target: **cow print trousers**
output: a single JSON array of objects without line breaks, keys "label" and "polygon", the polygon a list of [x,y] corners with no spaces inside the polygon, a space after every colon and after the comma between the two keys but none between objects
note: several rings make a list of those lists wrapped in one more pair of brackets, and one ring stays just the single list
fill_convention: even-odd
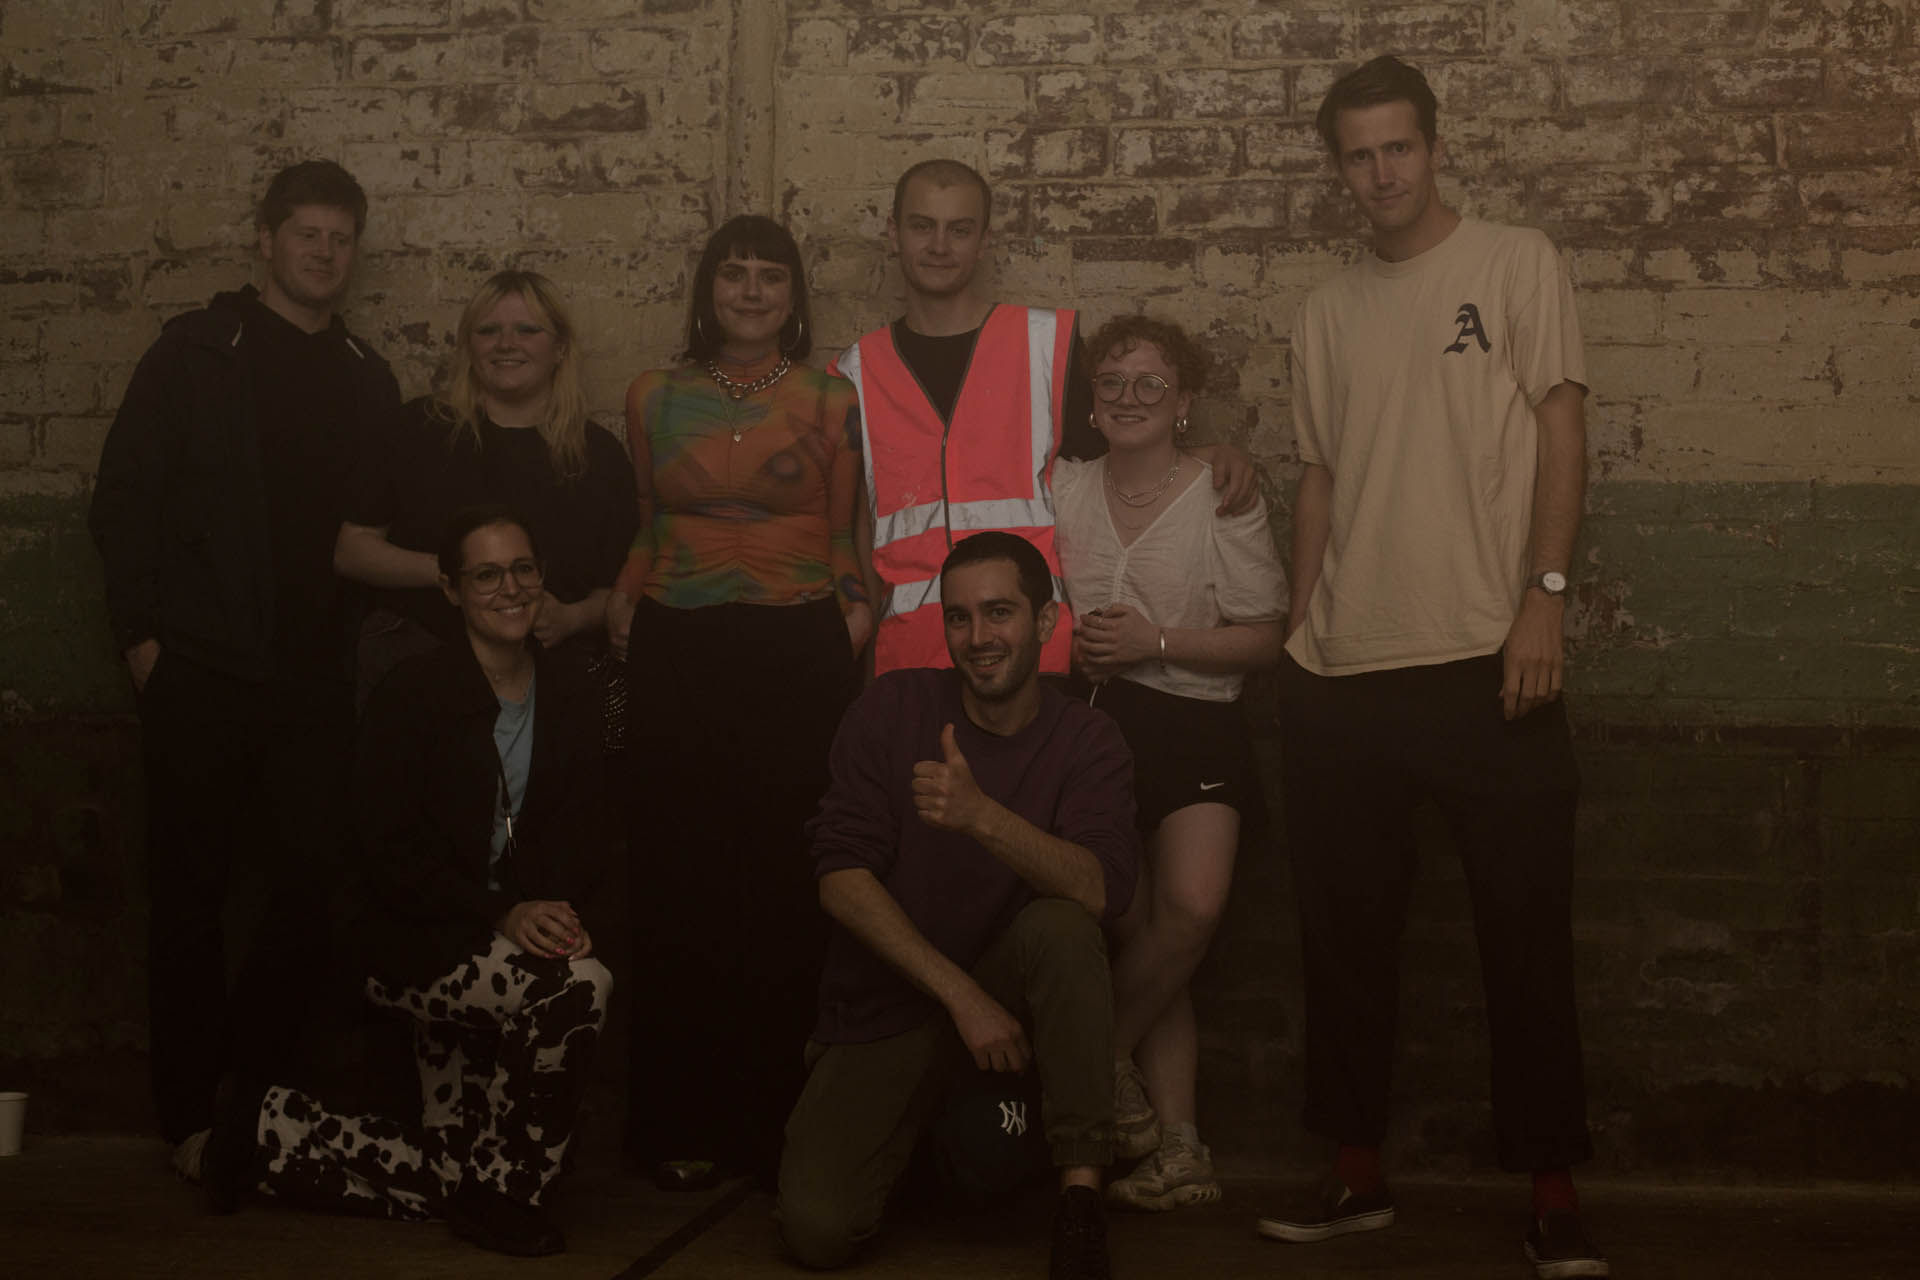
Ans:
[{"label": "cow print trousers", "polygon": [[476,1179],[522,1203],[537,1204],[563,1158],[605,1016],[613,978],[598,960],[557,960],[529,955],[502,935],[495,935],[490,949],[422,987],[388,987],[370,978],[366,993],[375,1004],[404,1010],[415,1019],[414,1046],[423,1096],[422,1120],[418,1129],[378,1115],[345,1116],[329,1113],[315,1098],[284,1086],[267,1090],[258,1128],[265,1191],[294,1203],[407,1219],[433,1218],[464,1179]]}]

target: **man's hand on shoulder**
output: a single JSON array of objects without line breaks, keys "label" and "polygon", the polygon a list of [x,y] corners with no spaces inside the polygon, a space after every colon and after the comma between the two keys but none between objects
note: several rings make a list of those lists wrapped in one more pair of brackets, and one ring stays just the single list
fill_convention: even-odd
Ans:
[{"label": "man's hand on shoulder", "polygon": [[943,726],[941,741],[943,757],[942,761],[921,761],[914,766],[913,801],[917,814],[923,822],[939,829],[977,835],[981,822],[990,811],[993,803],[979,788],[957,743],[953,724]]},{"label": "man's hand on shoulder", "polygon": [[1512,721],[1561,696],[1564,667],[1564,642],[1563,635],[1564,599],[1530,588],[1523,592],[1520,608],[1503,644],[1503,683],[1501,695],[1504,718]]},{"label": "man's hand on shoulder", "polygon": [[1222,516],[1238,515],[1250,510],[1257,495],[1257,472],[1250,455],[1230,444],[1220,444],[1192,447],[1189,451],[1208,463],[1214,472],[1214,488],[1221,498],[1215,514]]},{"label": "man's hand on shoulder", "polygon": [[976,983],[968,982],[968,988],[951,1002],[948,1009],[957,1031],[979,1069],[1015,1073],[1024,1071],[1033,1054],[1023,1025]]}]

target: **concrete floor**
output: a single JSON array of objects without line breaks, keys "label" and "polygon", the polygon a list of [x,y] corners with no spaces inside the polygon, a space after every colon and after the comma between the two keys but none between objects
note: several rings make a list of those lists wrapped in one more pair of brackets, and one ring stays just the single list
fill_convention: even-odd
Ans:
[{"label": "concrete floor", "polygon": [[[261,1204],[226,1219],[203,1213],[198,1191],[171,1175],[158,1142],[122,1136],[38,1138],[21,1155],[0,1161],[0,1277],[190,1277],[207,1280],[235,1277],[448,1277],[581,1280],[801,1277],[779,1254],[766,1196],[737,1184],[698,1196],[670,1195],[612,1169],[587,1169],[557,1188],[553,1213],[568,1233],[571,1251],[552,1259],[517,1260],[481,1253],[435,1224],[401,1224],[299,1212]],[[1920,1186],[1797,1189],[1585,1183],[1582,1192],[1591,1229],[1621,1277],[1695,1280],[1845,1276],[1857,1280],[1913,1280],[1920,1275]],[[1164,1215],[1112,1215],[1109,1223],[1117,1277],[1424,1277],[1457,1280],[1531,1276],[1519,1252],[1518,1186],[1508,1179],[1484,1179],[1398,1183],[1400,1222],[1389,1231],[1308,1247],[1262,1241],[1251,1230],[1256,1215],[1288,1204],[1299,1183],[1232,1182],[1222,1205]],[[998,1216],[920,1213],[890,1228],[855,1273],[863,1277],[997,1278],[1044,1276],[1048,1207],[1045,1195]]]}]

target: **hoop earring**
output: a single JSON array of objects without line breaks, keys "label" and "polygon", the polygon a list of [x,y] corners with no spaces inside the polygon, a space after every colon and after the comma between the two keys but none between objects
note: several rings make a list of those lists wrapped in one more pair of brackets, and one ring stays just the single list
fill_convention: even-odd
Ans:
[{"label": "hoop earring", "polygon": [[794,337],[788,342],[782,345],[782,353],[790,355],[800,346],[806,331],[805,320],[796,313],[794,317],[796,327]]},{"label": "hoop earring", "polygon": [[693,327],[695,343],[702,348],[706,347],[708,344],[704,334],[702,318],[696,308],[693,318]]}]

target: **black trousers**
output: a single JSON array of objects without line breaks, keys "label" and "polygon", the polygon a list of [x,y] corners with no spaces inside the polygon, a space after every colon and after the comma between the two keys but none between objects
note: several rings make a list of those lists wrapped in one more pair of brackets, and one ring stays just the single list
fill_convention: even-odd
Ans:
[{"label": "black trousers", "polygon": [[1591,1157],[1574,994],[1570,902],[1578,779],[1562,703],[1553,702],[1514,722],[1501,718],[1499,654],[1452,663],[1336,677],[1320,677],[1283,658],[1280,701],[1287,824],[1301,918],[1306,996],[1306,1126],[1345,1144],[1378,1145],[1386,1135],[1399,988],[1400,946],[1414,861],[1413,812],[1423,800],[1438,803],[1455,837],[1472,899],[1490,1032],[1494,1128],[1502,1167],[1518,1171],[1563,1167]]},{"label": "black trousers", "polygon": [[211,1124],[215,1086],[223,1071],[238,1070],[263,1080],[302,1076],[303,1036],[318,1008],[333,1006],[327,934],[328,896],[342,881],[351,720],[351,687],[344,682],[287,681],[264,684],[240,681],[170,653],[163,653],[139,699],[148,800],[149,990],[151,1075],[162,1137],[174,1143]]},{"label": "black trousers", "polygon": [[636,612],[629,650],[632,777],[629,839],[635,948],[630,990],[634,992],[628,1148],[641,1161],[704,1157],[755,1173],[770,1174],[777,1159],[783,1125],[804,1081],[804,1047],[815,1016],[819,971],[827,934],[803,829],[826,789],[828,749],[854,687],[855,670],[838,604],[829,599],[793,606],[724,605],[683,611],[644,601]]}]

